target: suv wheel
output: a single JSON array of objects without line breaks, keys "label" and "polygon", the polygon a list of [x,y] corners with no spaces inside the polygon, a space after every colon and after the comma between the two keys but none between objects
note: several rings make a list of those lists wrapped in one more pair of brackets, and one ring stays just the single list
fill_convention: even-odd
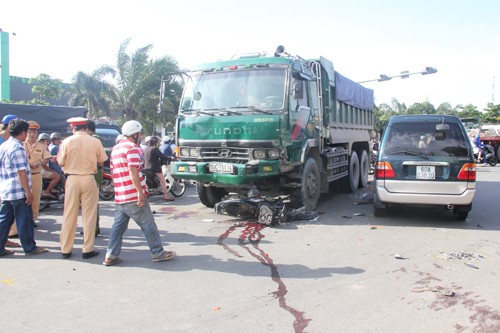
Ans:
[{"label": "suv wheel", "polygon": [[468,211],[461,210],[457,208],[456,207],[453,211],[453,213],[454,217],[458,220],[465,220],[468,216]]},{"label": "suv wheel", "polygon": [[373,215],[376,217],[382,217],[386,215],[386,211],[387,209],[385,204],[379,200],[377,195],[375,192],[374,196],[373,209]]}]

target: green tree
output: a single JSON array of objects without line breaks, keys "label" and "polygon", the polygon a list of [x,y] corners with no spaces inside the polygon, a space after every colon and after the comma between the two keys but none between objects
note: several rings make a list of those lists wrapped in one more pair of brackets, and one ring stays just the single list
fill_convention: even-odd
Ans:
[{"label": "green tree", "polygon": [[29,84],[33,85],[32,86],[32,93],[36,95],[37,99],[45,101],[48,99],[60,99],[64,91],[62,87],[62,80],[58,79],[53,79],[49,74],[40,73],[37,77],[30,79]]},{"label": "green tree", "polygon": [[175,118],[175,108],[169,108],[165,114],[157,112],[159,101],[159,92],[161,77],[167,72],[178,71],[177,62],[172,58],[168,56],[154,60],[150,60],[148,54],[152,47],[151,45],[140,48],[127,55],[127,49],[130,39],[126,39],[121,45],[118,53],[116,69],[116,99],[114,103],[114,108],[120,111],[125,121],[133,119],[140,121],[148,134],[152,134],[155,127],[162,126]]},{"label": "green tree", "polygon": [[493,105],[495,104],[492,103],[488,103],[486,108],[484,110],[485,112],[482,117],[482,123],[500,123],[500,104]]},{"label": "green tree", "polygon": [[115,87],[111,84],[105,81],[106,76],[114,76],[115,70],[109,66],[103,66],[90,74],[79,72],[73,77],[72,84],[72,92],[69,101],[69,105],[84,105],[89,109],[89,118],[98,118],[102,116],[111,117],[111,106],[112,102],[115,98]]},{"label": "green tree", "polygon": [[471,104],[467,104],[469,105],[461,106],[457,107],[457,109],[460,108],[457,114],[457,116],[463,119],[464,118],[475,118],[478,120],[480,119],[482,115],[480,111],[477,108],[477,107]]},{"label": "green tree", "polygon": [[377,133],[381,133],[384,128],[386,127],[388,122],[391,117],[397,114],[392,108],[392,107],[387,104],[384,103],[379,105],[379,106],[374,108],[374,129]]},{"label": "green tree", "polygon": [[403,114],[407,114],[408,113],[408,109],[405,103],[401,103],[398,99],[394,98],[392,98],[391,101],[391,107],[394,112],[401,115]]},{"label": "green tree", "polygon": [[427,101],[426,102],[420,103],[415,103],[408,108],[408,114],[436,114],[436,111],[433,105]]},{"label": "green tree", "polygon": [[455,115],[457,114],[456,109],[453,108],[450,103],[446,102],[444,102],[439,105],[436,111],[436,114],[447,115]]}]

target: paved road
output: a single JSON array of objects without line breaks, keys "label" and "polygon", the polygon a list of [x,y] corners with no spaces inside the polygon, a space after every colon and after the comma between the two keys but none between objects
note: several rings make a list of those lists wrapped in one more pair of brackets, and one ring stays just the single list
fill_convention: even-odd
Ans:
[{"label": "paved road", "polygon": [[124,261],[119,266],[103,267],[102,262],[112,221],[113,203],[101,202],[102,236],[97,239],[96,246],[102,253],[99,257],[84,261],[79,254],[83,240],[78,233],[73,258],[61,260],[58,241],[63,209],[52,207],[41,214],[36,236],[39,245],[50,247],[50,253],[36,257],[25,257],[20,253],[0,260],[0,294],[4,305],[0,315],[2,332],[326,332],[500,332],[500,301],[498,288],[500,247],[498,192],[500,168],[478,167],[478,190],[473,209],[466,222],[456,222],[449,212],[412,208],[396,209],[385,218],[373,218],[371,204],[358,204],[371,195],[371,187],[356,194],[331,194],[322,198],[319,206],[320,218],[317,222],[300,221],[269,228],[215,213],[198,202],[194,187],[189,187],[185,195],[172,203],[162,203],[158,197],[152,200],[159,228],[166,247],[177,251],[178,257],[169,262],[151,263],[143,234],[133,222],[126,234],[122,256]]}]

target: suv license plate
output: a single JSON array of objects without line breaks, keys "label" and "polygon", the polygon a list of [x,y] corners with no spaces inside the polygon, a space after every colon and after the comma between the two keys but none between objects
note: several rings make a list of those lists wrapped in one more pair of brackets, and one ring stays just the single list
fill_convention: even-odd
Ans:
[{"label": "suv license plate", "polygon": [[435,166],[416,166],[416,178],[419,179],[435,179]]},{"label": "suv license plate", "polygon": [[228,163],[209,163],[209,172],[214,173],[226,173],[230,174],[233,173],[233,165]]}]

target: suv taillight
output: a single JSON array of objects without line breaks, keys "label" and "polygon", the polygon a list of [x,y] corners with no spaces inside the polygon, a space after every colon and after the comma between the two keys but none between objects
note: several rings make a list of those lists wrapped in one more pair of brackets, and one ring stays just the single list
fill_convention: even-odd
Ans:
[{"label": "suv taillight", "polygon": [[476,164],[474,163],[467,163],[462,166],[462,167],[460,171],[457,176],[457,179],[460,180],[475,181],[476,179]]},{"label": "suv taillight", "polygon": [[378,179],[382,179],[393,178],[395,177],[395,173],[390,163],[388,162],[377,162],[376,166],[375,177]]}]

